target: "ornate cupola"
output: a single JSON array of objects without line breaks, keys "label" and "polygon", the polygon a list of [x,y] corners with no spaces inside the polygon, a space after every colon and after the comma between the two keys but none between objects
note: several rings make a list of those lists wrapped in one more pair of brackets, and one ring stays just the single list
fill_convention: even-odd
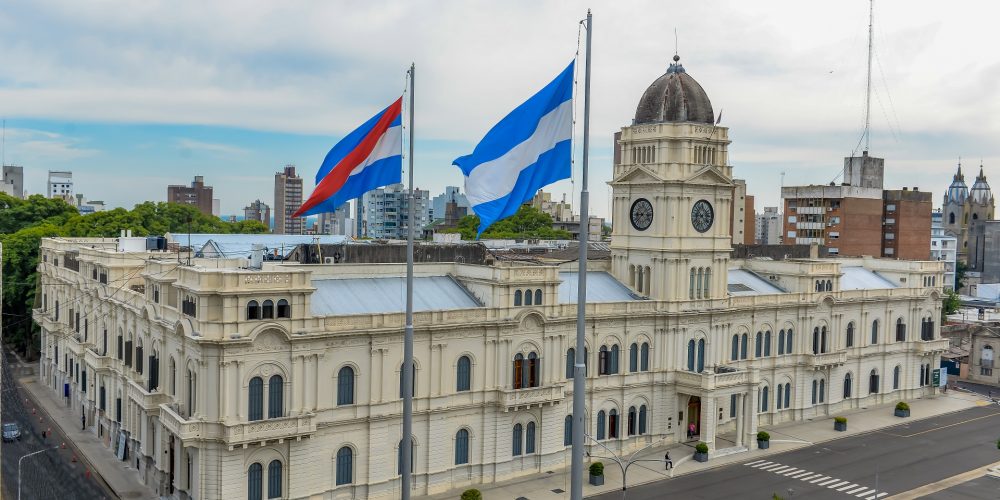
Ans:
[{"label": "ornate cupola", "polygon": [[953,180],[945,195],[944,203],[964,204],[969,192],[964,180],[964,176],[961,169],[961,164],[959,163],[957,171],[953,178]]},{"label": "ornate cupola", "polygon": [[987,205],[992,202],[993,198],[990,187],[984,174],[983,167],[981,164],[980,168],[980,172],[975,181],[969,194],[972,202],[976,204]]}]

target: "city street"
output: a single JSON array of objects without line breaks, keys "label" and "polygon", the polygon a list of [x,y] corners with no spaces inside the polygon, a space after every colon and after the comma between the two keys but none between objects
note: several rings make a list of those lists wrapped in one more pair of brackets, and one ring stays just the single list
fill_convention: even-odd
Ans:
[{"label": "city street", "polygon": [[[12,498],[17,498],[18,486],[18,461],[22,456],[41,450],[47,450],[22,460],[21,498],[25,500],[32,499],[109,499],[115,497],[92,472],[88,475],[86,465],[77,458],[79,454],[72,444],[47,417],[42,410],[37,408],[30,399],[26,401],[27,393],[16,382],[7,362],[7,353],[3,353],[3,401],[2,422],[17,422],[21,432],[21,440],[3,444],[2,477],[4,493]],[[41,433],[49,429],[53,432],[49,437],[43,438]],[[60,447],[62,443],[66,444],[65,448]]]},{"label": "city street", "polygon": [[[769,499],[776,493],[786,499],[884,498],[1000,461],[996,441],[1000,435],[1000,406],[990,405],[902,424],[882,430],[832,441],[760,459],[748,460],[732,465],[630,488],[625,498],[638,500],[668,498],[691,499],[718,499],[722,498]],[[979,478],[976,483],[957,487],[935,494],[932,498],[997,498],[995,489],[989,493],[993,496],[979,497],[977,492],[990,491],[991,478]],[[597,499],[618,500],[623,499],[622,491],[592,497]]]}]

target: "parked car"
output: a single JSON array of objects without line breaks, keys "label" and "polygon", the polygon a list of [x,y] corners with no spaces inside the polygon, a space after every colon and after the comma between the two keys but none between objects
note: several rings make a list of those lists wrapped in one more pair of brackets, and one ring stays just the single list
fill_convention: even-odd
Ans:
[{"label": "parked car", "polygon": [[2,440],[5,442],[11,442],[21,439],[21,434],[19,429],[16,423],[4,423],[2,427]]}]

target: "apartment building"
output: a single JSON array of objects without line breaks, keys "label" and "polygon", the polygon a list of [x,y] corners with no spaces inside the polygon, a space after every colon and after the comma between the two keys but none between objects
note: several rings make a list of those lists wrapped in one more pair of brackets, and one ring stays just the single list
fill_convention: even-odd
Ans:
[{"label": "apartment building", "polygon": [[203,176],[197,175],[193,180],[189,186],[183,185],[169,185],[167,188],[167,202],[194,206],[203,214],[211,216],[214,214],[213,197],[213,187],[205,185]]},{"label": "apartment building", "polygon": [[303,179],[297,175],[295,165],[286,165],[282,171],[275,173],[274,190],[274,234],[304,234],[304,219],[291,217],[303,203]]}]

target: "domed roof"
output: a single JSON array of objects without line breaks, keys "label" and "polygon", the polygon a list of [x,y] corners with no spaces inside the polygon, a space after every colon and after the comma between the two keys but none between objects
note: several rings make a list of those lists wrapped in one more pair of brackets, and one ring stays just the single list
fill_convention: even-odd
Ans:
[{"label": "domed roof", "polygon": [[981,164],[980,172],[970,192],[970,197],[974,203],[989,203],[993,199],[991,190],[988,184]]},{"label": "domed roof", "polygon": [[711,102],[700,84],[688,74],[679,62],[679,56],[675,55],[665,74],[658,78],[647,88],[639,102],[635,115],[634,124],[670,122],[690,122],[714,124],[715,118]]},{"label": "domed roof", "polygon": [[964,181],[964,176],[961,170],[961,164],[959,164],[957,172],[954,176],[953,181],[945,195],[945,203],[954,202],[952,203],[963,204],[968,196],[968,188]]}]

